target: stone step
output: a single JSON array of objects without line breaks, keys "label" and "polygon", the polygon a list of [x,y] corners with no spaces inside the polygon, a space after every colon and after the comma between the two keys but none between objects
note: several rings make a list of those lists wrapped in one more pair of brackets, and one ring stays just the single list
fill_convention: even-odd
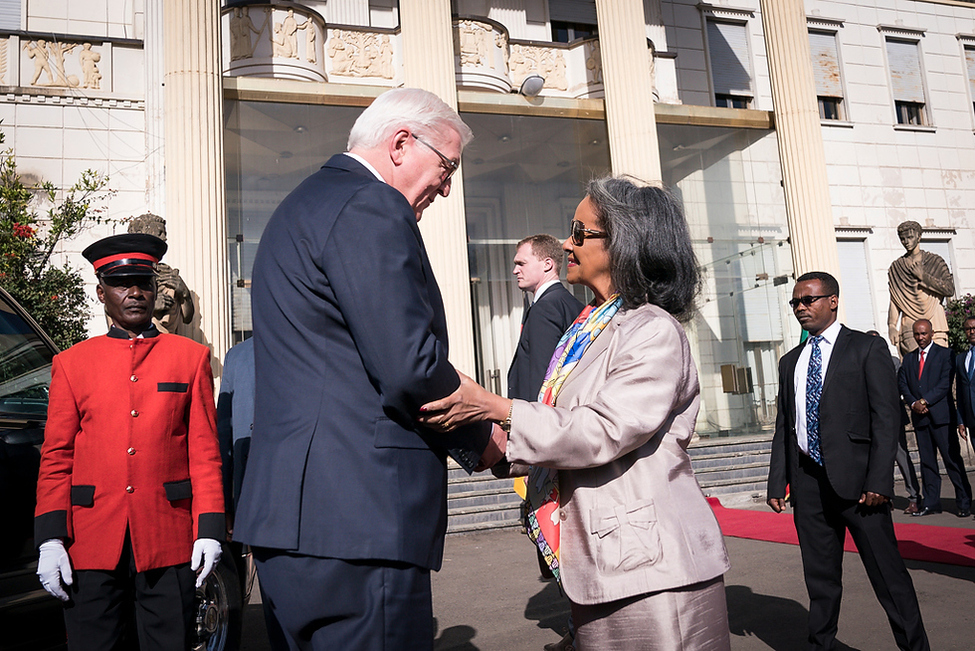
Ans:
[{"label": "stone step", "polygon": [[494,504],[456,508],[449,510],[448,525],[447,533],[453,533],[498,528],[516,527],[521,525],[520,516],[520,500],[515,505]]},{"label": "stone step", "polygon": [[771,452],[768,450],[749,453],[742,452],[731,455],[703,455],[692,458],[692,466],[696,472],[711,469],[716,469],[741,465],[752,464],[763,464],[768,465]]},{"label": "stone step", "polygon": [[494,505],[512,506],[516,507],[520,505],[522,501],[520,496],[509,486],[476,491],[470,491],[448,494],[448,513],[452,515],[467,507],[476,507]]},{"label": "stone step", "polygon": [[767,478],[769,465],[768,460],[748,463],[728,464],[720,466],[701,468],[694,467],[694,472],[700,484],[706,481],[717,481],[731,479],[750,477]]}]

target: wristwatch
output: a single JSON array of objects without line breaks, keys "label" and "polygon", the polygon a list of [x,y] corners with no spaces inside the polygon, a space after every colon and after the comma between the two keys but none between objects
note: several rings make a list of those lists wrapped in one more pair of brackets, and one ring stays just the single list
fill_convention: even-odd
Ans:
[{"label": "wristwatch", "polygon": [[513,407],[513,400],[509,410],[507,416],[504,420],[499,423],[500,428],[507,433],[510,433],[511,427],[511,423]]}]

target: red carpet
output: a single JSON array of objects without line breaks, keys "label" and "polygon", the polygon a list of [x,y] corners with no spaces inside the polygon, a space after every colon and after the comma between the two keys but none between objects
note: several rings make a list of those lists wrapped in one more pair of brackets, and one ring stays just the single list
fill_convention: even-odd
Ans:
[{"label": "red carpet", "polygon": [[[922,524],[894,523],[900,553],[905,560],[914,560],[975,567],[975,530]],[[759,511],[724,508],[717,498],[710,497],[709,501],[725,536],[798,545],[798,541],[791,510],[780,514],[770,511]],[[851,538],[847,534],[845,551],[857,552]]]}]

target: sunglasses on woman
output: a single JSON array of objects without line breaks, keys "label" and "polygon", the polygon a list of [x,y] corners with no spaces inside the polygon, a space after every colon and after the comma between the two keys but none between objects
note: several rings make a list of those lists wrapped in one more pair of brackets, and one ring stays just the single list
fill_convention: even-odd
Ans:
[{"label": "sunglasses on woman", "polygon": [[603,231],[599,231],[585,228],[584,223],[578,220],[571,221],[571,237],[572,241],[575,246],[583,246],[585,239],[600,239],[608,237],[607,233]]}]

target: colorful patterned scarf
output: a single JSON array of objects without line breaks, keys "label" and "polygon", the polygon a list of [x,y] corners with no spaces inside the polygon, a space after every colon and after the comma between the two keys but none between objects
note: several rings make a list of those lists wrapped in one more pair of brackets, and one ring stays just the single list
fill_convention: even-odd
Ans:
[{"label": "colorful patterned scarf", "polygon": [[[603,330],[620,308],[623,300],[615,293],[599,307],[587,306],[562,337],[554,352],[538,397],[538,401],[553,406],[565,381],[590,345]],[[559,560],[560,536],[558,471],[554,469],[531,466],[523,493],[515,489],[528,500],[527,523],[528,535],[538,547],[556,579],[561,584]]]}]

